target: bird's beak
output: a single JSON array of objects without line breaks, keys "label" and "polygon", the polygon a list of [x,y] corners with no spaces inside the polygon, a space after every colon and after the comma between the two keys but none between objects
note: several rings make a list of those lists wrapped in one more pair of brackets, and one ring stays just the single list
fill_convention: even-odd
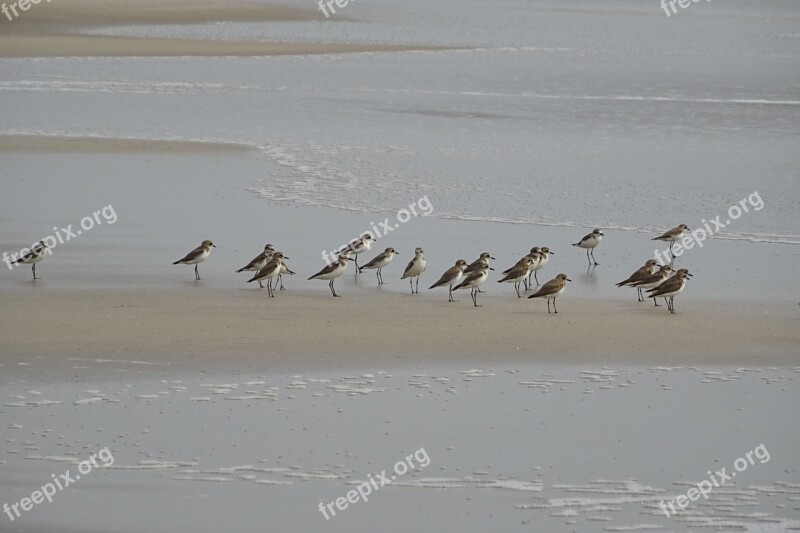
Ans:
[{"label": "bird's beak", "polygon": [[489,267],[489,271],[490,270],[494,271],[495,269],[491,267]]},{"label": "bird's beak", "polygon": [[284,256],[283,259],[290,259],[290,257],[286,256]]},{"label": "bird's beak", "polygon": [[567,277],[567,281],[571,282],[572,280],[568,278]]},{"label": "bird's beak", "polygon": [[212,247],[216,247],[217,246],[212,244]]},{"label": "bird's beak", "polygon": [[496,260],[496,258],[492,256],[489,257],[493,260]]},{"label": "bird's beak", "polygon": [[554,255],[554,252],[550,251],[549,253],[550,255]]}]

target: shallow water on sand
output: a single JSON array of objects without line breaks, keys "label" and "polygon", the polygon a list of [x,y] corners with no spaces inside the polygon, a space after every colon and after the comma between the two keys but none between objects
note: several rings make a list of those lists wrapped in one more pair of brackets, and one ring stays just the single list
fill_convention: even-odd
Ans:
[{"label": "shallow water on sand", "polygon": [[[800,14],[791,3],[698,4],[668,19],[656,4],[617,0],[599,6],[586,2],[544,3],[525,10],[515,2],[495,2],[490,17],[481,6],[452,2],[349,4],[346,15],[360,22],[268,24],[267,38],[407,42],[469,47],[465,50],[250,58],[144,58],[0,60],[0,92],[4,101],[1,133],[21,132],[163,139],[225,140],[254,146],[270,165],[244,186],[266,203],[371,212],[400,208],[426,193],[437,207],[433,217],[516,223],[531,227],[557,225],[655,232],[684,222],[695,228],[721,214],[724,222],[728,208],[757,190],[766,204],[719,230],[726,239],[800,244],[795,208],[800,200],[797,147],[800,130],[800,93],[796,26]],[[230,24],[109,29],[105,32],[242,39],[265,38],[264,25]]]},{"label": "shallow water on sand", "polygon": [[[655,528],[678,531],[710,526],[749,531],[797,527],[800,492],[796,452],[798,404],[798,368],[576,367],[572,366],[364,368],[299,375],[275,375],[264,368],[217,376],[158,363],[72,358],[45,370],[37,360],[4,372],[1,434],[6,444],[0,463],[0,500],[14,503],[48,481],[51,473],[62,473],[106,445],[115,458],[112,467],[96,470],[21,518],[19,524],[58,532],[60,525],[120,531],[170,531],[175,520],[197,531],[218,531],[235,518],[239,531],[263,530],[266,511],[272,527],[282,530],[348,529],[382,525],[390,530],[454,528],[465,531],[508,529],[615,531]],[[326,521],[317,506],[345,495],[360,482],[422,448],[429,460],[361,501]],[[733,479],[670,519],[658,508],[722,468],[735,472],[734,461],[763,444],[765,449]],[[40,382],[41,372],[62,374],[66,381]]]}]

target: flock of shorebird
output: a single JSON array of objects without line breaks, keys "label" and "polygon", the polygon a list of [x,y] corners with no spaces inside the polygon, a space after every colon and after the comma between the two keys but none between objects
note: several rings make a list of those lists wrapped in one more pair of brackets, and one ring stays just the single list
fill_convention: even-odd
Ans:
[{"label": "flock of shorebird", "polygon": [[[563,272],[540,286],[537,272],[546,266],[553,252],[547,247],[534,247],[513,266],[505,271],[497,283],[514,283],[517,296],[521,298],[520,285],[526,290],[536,290],[527,298],[546,298],[549,312],[552,299],[554,313],[558,313],[555,301],[565,290],[570,279]],[[656,260],[650,259],[625,280],[618,283],[617,287],[636,287],[639,301],[645,301],[644,288],[657,307],[657,298],[664,297],[670,312],[674,314],[674,297],[684,289],[687,279],[692,276],[686,268],[673,271],[672,265],[659,265]],[[332,296],[338,297],[334,287],[334,280],[343,275],[350,261],[354,262],[358,273],[375,269],[378,285],[383,285],[382,271],[398,253],[390,246],[362,266],[358,266],[358,256],[370,250],[374,239],[368,232],[338,252],[338,259],[307,279],[328,280]],[[453,290],[470,289],[474,307],[480,307],[476,299],[491,270],[490,261],[495,259],[491,253],[485,252],[471,263],[459,258],[429,289],[448,286],[448,301],[454,302]],[[282,274],[295,275],[285,262],[289,258],[268,243],[261,253],[235,272],[256,272],[247,282],[257,281],[263,289],[263,282],[267,282],[268,295],[273,298],[275,287],[283,291]],[[419,279],[426,269],[425,251],[416,247],[413,259],[407,264],[401,279],[409,279],[412,294],[419,292]],[[208,258],[214,245],[212,241],[204,240],[201,245],[173,264],[194,265],[195,279],[200,280],[198,265]],[[585,249],[590,268],[598,265],[593,253],[605,234],[600,229],[596,229],[572,245]],[[34,279],[37,279],[35,267],[46,255],[48,246],[42,241],[14,263],[32,265]],[[653,239],[670,243],[670,252],[674,243],[680,241],[690,229],[684,223]]]}]

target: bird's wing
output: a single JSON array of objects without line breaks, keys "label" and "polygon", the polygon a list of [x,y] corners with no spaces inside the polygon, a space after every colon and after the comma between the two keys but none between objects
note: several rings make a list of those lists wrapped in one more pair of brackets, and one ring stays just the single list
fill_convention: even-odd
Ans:
[{"label": "bird's wing", "polygon": [[400,279],[404,279],[415,264],[416,260],[416,257],[410,261],[404,271],[403,275]]},{"label": "bird's wing", "polygon": [[662,294],[673,292],[680,287],[681,279],[679,278],[669,278],[668,280],[656,287],[648,290],[647,292],[651,293],[649,297],[654,297],[658,296]]},{"label": "bird's wing", "polygon": [[313,279],[319,276],[324,275],[330,273],[335,270],[338,266],[338,262],[334,262],[327,265],[321,270],[320,271],[309,278],[307,279]]},{"label": "bird's wing", "polygon": [[257,256],[250,261],[246,266],[242,267],[242,270],[247,270],[245,269],[252,268],[257,263],[261,261],[265,258],[265,253],[263,252]]},{"label": "bird's wing", "polygon": [[452,280],[455,279],[459,271],[460,270],[458,266],[453,266],[443,273],[439,280],[430,287],[431,289],[447,284]]},{"label": "bird's wing", "polygon": [[631,276],[625,280],[617,284],[619,286],[643,280],[645,278],[651,275],[647,267],[645,266],[640,268],[635,272]]},{"label": "bird's wing", "polygon": [[550,280],[543,285],[538,291],[528,298],[543,297],[549,296],[558,292],[561,288],[558,280]]},{"label": "bird's wing", "polygon": [[190,252],[184,257],[177,262],[184,262],[195,259],[201,255],[206,249],[201,245]]},{"label": "bird's wing", "polygon": [[365,265],[361,268],[365,268],[374,266],[387,258],[387,252],[383,252],[379,254]]}]

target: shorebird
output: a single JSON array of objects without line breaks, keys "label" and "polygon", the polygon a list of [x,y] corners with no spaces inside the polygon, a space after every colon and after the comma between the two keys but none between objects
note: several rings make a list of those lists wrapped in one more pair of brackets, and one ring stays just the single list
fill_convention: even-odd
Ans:
[{"label": "shorebird", "polygon": [[[466,276],[477,270],[477,269],[482,267],[483,263],[490,264],[490,260],[494,260],[495,258],[489,252],[485,252],[480,254],[479,258],[472,262],[467,267],[464,271],[464,275]],[[479,287],[476,292],[482,292]],[[493,268],[489,267],[489,270],[494,270]]]},{"label": "shorebird", "polygon": [[41,279],[41,277],[37,278],[35,268],[36,270],[36,263],[41,262],[48,252],[49,248],[43,239],[42,240],[24,253],[22,256],[11,263],[12,265],[21,264],[28,264],[32,265],[33,279]]},{"label": "shorebird", "polygon": [[488,252],[484,252],[480,254],[479,258],[474,261],[468,265],[464,272],[465,275],[469,274],[478,269],[478,268],[482,268],[483,264],[489,265],[490,261],[496,259]]},{"label": "shorebird", "polygon": [[555,255],[548,247],[540,247],[538,254],[538,258],[535,263],[532,264],[531,272],[528,276],[528,286],[530,289],[532,285],[530,278],[532,273],[537,284],[539,286],[537,271],[541,269],[549,262],[550,255]]},{"label": "shorebird", "polygon": [[506,282],[510,283],[514,283],[515,289],[519,299],[521,296],[519,288],[521,283],[526,280],[530,268],[534,260],[529,256],[525,256],[518,264],[506,271],[506,275],[502,279],[498,280],[498,283]]},{"label": "shorebird", "polygon": [[[600,243],[604,234],[601,229],[594,229],[591,233],[585,236],[578,242],[572,245],[575,246],[586,249],[587,259],[589,261],[589,265],[592,266],[592,261],[594,261],[594,266],[599,265],[593,255],[593,251]],[[591,258],[589,257],[591,252]]]},{"label": "shorebird", "polygon": [[557,315],[558,312],[556,306],[556,298],[563,293],[567,285],[567,282],[571,281],[566,274],[560,273],[553,279],[547,282],[535,293],[527,297],[530,298],[547,298],[548,312],[550,315],[550,300],[553,299],[553,307]]},{"label": "shorebird", "polygon": [[201,245],[190,252],[184,257],[172,263],[174,265],[178,264],[195,265],[195,269],[196,281],[201,279],[199,275],[198,268],[199,263],[203,262],[210,254],[212,247],[216,247],[211,240],[204,240]]},{"label": "shorebird", "polygon": [[369,233],[365,233],[360,238],[353,241],[346,247],[339,251],[340,254],[345,251],[349,251],[351,256],[354,256],[351,258],[355,263],[356,273],[359,273],[360,269],[357,260],[357,256],[365,251],[369,251],[374,240],[373,236]]},{"label": "shorebird", "polygon": [[452,297],[453,286],[459,282],[463,276],[464,269],[468,266],[466,260],[460,259],[456,261],[454,266],[445,271],[436,283],[429,287],[429,290],[435,288],[446,285],[449,285],[449,295],[448,302],[454,302],[453,295]]},{"label": "shorebird", "polygon": [[382,268],[389,264],[397,253],[394,248],[388,247],[365,265],[358,269],[360,273],[365,269],[376,269],[376,276],[378,280],[378,285],[384,284],[382,277]]},{"label": "shorebird", "polygon": [[426,270],[426,261],[424,255],[424,250],[419,247],[415,249],[415,256],[408,264],[401,278],[402,279],[408,278],[411,284],[411,291],[413,295],[415,292],[412,277],[417,277],[416,284],[416,292],[418,295],[418,290],[419,276]]},{"label": "shorebird", "polygon": [[[503,276],[507,274],[519,266],[528,258],[532,260],[528,268],[528,276],[532,270],[534,264],[538,261],[539,247],[533,247],[529,253],[517,261],[514,266],[502,272]],[[528,287],[527,276],[523,281],[526,291]]]},{"label": "shorebird", "polygon": [[266,280],[268,284],[267,286],[269,297],[274,297],[274,288],[272,284],[272,279],[280,275],[282,266],[282,261],[284,258],[289,259],[281,252],[277,251],[273,253],[272,258],[247,282],[258,281],[260,285],[262,280]]},{"label": "shorebird", "polygon": [[[272,257],[275,250],[273,244],[266,244],[263,251],[249,262],[247,265],[235,271],[237,273],[245,271],[257,271],[261,270]],[[263,288],[261,280],[258,280],[260,288]]]},{"label": "shorebird", "polygon": [[686,269],[680,269],[676,274],[657,287],[648,290],[649,294],[648,298],[653,298],[655,302],[657,297],[664,297],[667,301],[667,305],[670,312],[674,315],[674,296],[683,291],[687,280],[691,275]]},{"label": "shorebird", "polygon": [[[630,286],[636,287],[640,289],[648,289],[657,287],[667,279],[672,271],[672,268],[668,265],[662,265],[656,272],[651,275],[646,277],[639,281],[631,283]],[[656,300],[654,299],[655,306],[658,306]]]},{"label": "shorebird", "polygon": [[334,288],[334,280],[344,274],[349,261],[353,261],[353,259],[349,257],[349,251],[345,251],[339,255],[337,261],[331,263],[314,275],[308,278],[310,280],[315,279],[330,280],[329,286],[334,297],[339,297]]},{"label": "shorebird", "polygon": [[[276,284],[280,282],[280,290],[285,290],[282,281],[282,275],[284,274],[291,275],[295,275],[296,273],[288,268],[287,264],[282,259],[281,264],[281,270],[277,277]],[[288,259],[288,257],[284,257],[284,259]]]},{"label": "shorebird", "polygon": [[[655,259],[651,259],[646,261],[645,265],[638,269],[625,280],[616,284],[617,287],[621,287],[631,285],[646,278],[654,273],[658,264]],[[636,287],[638,299],[641,303],[644,299],[641,287]]]},{"label": "shorebird", "polygon": [[488,262],[482,260],[473,271],[466,276],[466,279],[453,288],[454,291],[463,288],[471,288],[471,297],[475,307],[481,307],[477,303],[477,294],[481,285],[487,280],[490,268]]},{"label": "shorebird", "polygon": [[[674,243],[679,241],[683,238],[686,233],[690,229],[686,224],[681,224],[674,228],[669,230],[658,237],[652,239],[671,243],[670,244],[670,253],[673,254],[673,249]],[[672,255],[673,259],[674,261],[674,255]]]}]

